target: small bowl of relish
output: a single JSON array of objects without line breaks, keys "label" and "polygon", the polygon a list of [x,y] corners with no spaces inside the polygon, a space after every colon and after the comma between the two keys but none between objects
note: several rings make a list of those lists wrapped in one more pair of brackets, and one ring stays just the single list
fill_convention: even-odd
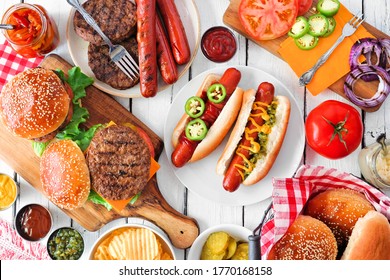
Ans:
[{"label": "small bowl of relish", "polygon": [[231,59],[234,55],[236,53],[237,47],[236,39],[232,31],[227,28],[223,26],[216,26],[207,30],[203,35],[201,41],[201,48],[203,53],[206,58],[214,62],[225,62]]},{"label": "small bowl of relish", "polygon": [[78,260],[82,255],[84,251],[84,240],[80,232],[73,228],[69,227],[63,227],[57,229],[52,233],[48,239],[47,246],[48,253],[52,260]]}]

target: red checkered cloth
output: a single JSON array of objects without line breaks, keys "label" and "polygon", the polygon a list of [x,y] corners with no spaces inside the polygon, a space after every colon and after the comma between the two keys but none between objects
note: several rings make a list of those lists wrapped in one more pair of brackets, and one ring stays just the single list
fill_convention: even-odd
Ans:
[{"label": "red checkered cloth", "polygon": [[347,188],[361,192],[371,202],[375,209],[384,215],[390,220],[390,198],[371,185],[360,179],[348,173],[342,172],[332,168],[331,169],[320,166],[303,165],[297,172],[294,178],[276,179],[273,180],[272,209],[274,217],[265,223],[262,229],[261,238],[261,245],[262,259],[266,258],[273,244],[277,242],[286,232],[289,227],[300,213],[310,196],[330,188]]},{"label": "red checkered cloth", "polygon": [[28,68],[32,68],[38,66],[41,61],[42,61],[43,57],[27,59],[17,54],[11,47],[4,37],[0,35],[0,91],[7,81],[9,81],[12,77]]}]

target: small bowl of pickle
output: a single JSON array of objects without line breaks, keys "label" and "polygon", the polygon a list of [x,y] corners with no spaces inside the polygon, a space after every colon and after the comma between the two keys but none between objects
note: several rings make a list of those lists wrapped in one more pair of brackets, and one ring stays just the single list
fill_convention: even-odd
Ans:
[{"label": "small bowl of pickle", "polygon": [[48,239],[47,244],[47,248],[49,256],[54,260],[78,260],[82,255],[84,251],[84,240],[81,234],[76,229],[69,227],[63,227],[57,229],[52,233]]},{"label": "small bowl of pickle", "polygon": [[249,260],[248,245],[248,236],[252,235],[252,232],[248,229],[244,227],[232,224],[222,224],[210,228],[202,232],[196,239],[190,249],[188,257],[189,260]]}]

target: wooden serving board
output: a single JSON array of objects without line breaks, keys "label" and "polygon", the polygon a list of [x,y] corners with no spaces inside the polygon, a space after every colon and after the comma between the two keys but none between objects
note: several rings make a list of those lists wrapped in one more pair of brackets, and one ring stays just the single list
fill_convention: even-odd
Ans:
[{"label": "wooden serving board", "polygon": [[[190,247],[199,233],[199,229],[196,220],[183,215],[175,210],[166,202],[158,188],[156,176],[153,176],[142,193],[140,197],[133,206],[130,205],[120,212],[116,212],[115,210],[107,211],[105,207],[88,201],[83,207],[72,211],[64,210],[64,212],[86,229],[90,231],[95,231],[111,221],[119,218],[128,217],[141,217],[151,221],[165,231],[174,246],[182,249]],[[90,116],[86,124],[87,127],[101,123],[106,123],[113,121],[118,124],[123,123],[132,123],[140,127],[146,131],[152,140],[155,150],[157,160],[163,149],[163,142],[155,133],[110,96],[99,90],[93,86],[89,86],[86,90],[87,96],[81,100],[83,105],[89,110]],[[0,158],[10,166],[38,191],[43,192],[40,181],[39,170],[39,157],[36,156],[32,148],[30,141],[14,136],[5,128],[3,124],[0,124]],[[49,69],[61,69],[66,73],[72,66],[67,62],[57,55],[49,55],[42,62],[40,66]]]},{"label": "wooden serving board", "polygon": [[[238,15],[238,11],[241,0],[230,0],[230,4],[225,12],[223,17],[223,21],[226,25],[230,27],[242,35],[246,37],[265,49],[274,55],[282,59],[278,52],[281,43],[288,37],[287,35],[277,38],[273,40],[261,41],[252,39],[246,32],[244,28],[240,22]],[[355,86],[355,92],[359,94],[362,98],[368,98],[372,97],[375,93],[377,89],[378,83],[374,82],[366,83],[359,80]],[[329,87],[329,89],[333,91],[339,95],[347,99],[347,98],[344,92],[344,84],[346,76],[344,76]],[[371,34],[377,38],[390,38],[388,35],[382,32],[364,21],[363,25]],[[378,110],[381,107],[379,106],[371,108],[360,108],[366,111],[371,112]],[[318,0],[313,0],[313,7],[317,5]],[[311,8],[307,14],[307,15],[314,14]]]}]

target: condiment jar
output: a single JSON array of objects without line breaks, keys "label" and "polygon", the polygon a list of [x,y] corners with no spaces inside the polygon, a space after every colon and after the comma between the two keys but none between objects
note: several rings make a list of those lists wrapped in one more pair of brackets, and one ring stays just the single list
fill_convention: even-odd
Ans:
[{"label": "condiment jar", "polygon": [[0,173],[0,211],[5,210],[12,206],[16,200],[18,193],[18,186],[16,182],[9,176],[5,174]]},{"label": "condiment jar", "polygon": [[46,10],[40,5],[22,3],[11,6],[4,14],[1,23],[4,24],[10,24],[14,26],[14,29],[8,30],[3,29],[3,33],[5,37],[15,51],[22,56],[27,58],[40,57],[44,56],[56,48],[59,42],[59,35],[57,27],[54,21],[49,16]]},{"label": "condiment jar", "polygon": [[[390,189],[390,140],[384,140],[383,145],[378,142],[376,142],[366,147],[360,151],[358,160],[362,175],[363,175],[366,181],[381,189]],[[385,148],[387,152],[384,151]]]},{"label": "condiment jar", "polygon": [[26,240],[31,241],[38,241],[45,237],[50,232],[52,225],[52,217],[48,209],[38,204],[28,204],[19,210],[15,218],[15,226],[16,230],[21,237]]}]

